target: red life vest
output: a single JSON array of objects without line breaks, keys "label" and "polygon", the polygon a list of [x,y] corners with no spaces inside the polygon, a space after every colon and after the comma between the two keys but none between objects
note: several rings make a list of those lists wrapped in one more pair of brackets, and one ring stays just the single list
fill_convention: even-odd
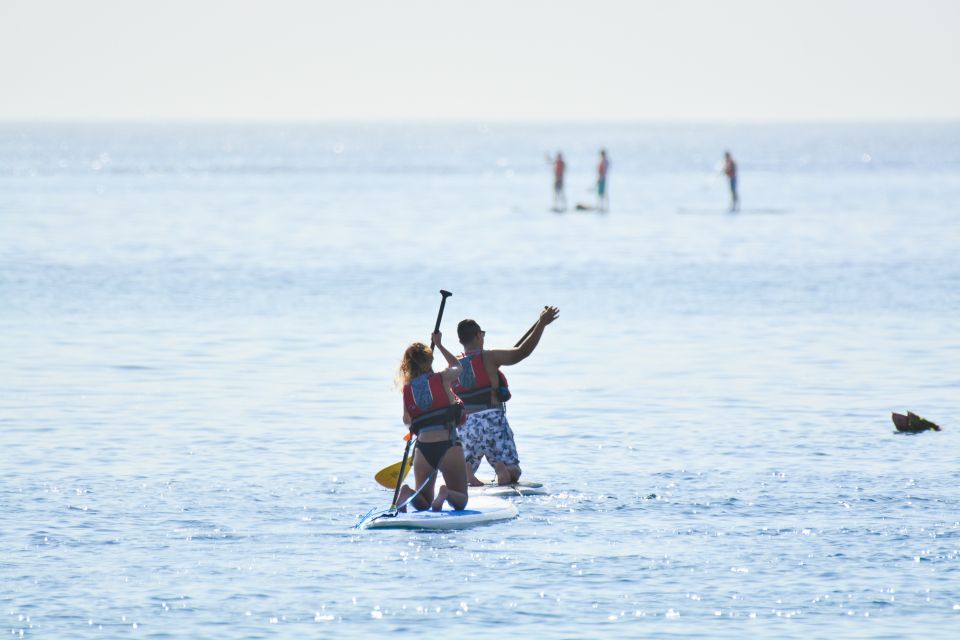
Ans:
[{"label": "red life vest", "polygon": [[460,397],[468,411],[474,412],[499,406],[511,398],[506,377],[498,370],[498,383],[495,389],[486,370],[482,351],[472,351],[461,354],[458,358],[462,369],[457,381],[452,386],[453,391]]},{"label": "red life vest", "polygon": [[461,421],[463,406],[460,401],[451,403],[446,392],[441,375],[437,373],[427,373],[414,379],[403,387],[403,399],[404,409],[412,418],[410,429],[415,435],[419,433],[421,429],[431,426],[440,426],[450,428],[456,427]]}]

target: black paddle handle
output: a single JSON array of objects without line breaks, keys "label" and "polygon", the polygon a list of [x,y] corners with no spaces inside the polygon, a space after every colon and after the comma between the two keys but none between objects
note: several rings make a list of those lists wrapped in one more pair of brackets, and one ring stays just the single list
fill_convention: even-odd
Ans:
[{"label": "black paddle handle", "polygon": [[[451,292],[441,289],[440,293],[442,297],[435,325],[434,332],[435,333],[439,331],[444,310],[445,304],[447,298],[453,295]],[[431,351],[435,345],[431,339],[430,349],[431,347]]]}]

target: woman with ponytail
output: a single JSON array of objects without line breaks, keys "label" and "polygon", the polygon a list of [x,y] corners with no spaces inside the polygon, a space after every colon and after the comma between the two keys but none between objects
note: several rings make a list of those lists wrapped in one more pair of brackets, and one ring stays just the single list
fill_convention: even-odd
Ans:
[{"label": "woman with ponytail", "polygon": [[[397,375],[397,383],[402,389],[404,411],[403,420],[417,440],[413,467],[416,487],[422,488],[419,493],[407,485],[401,486],[399,497],[400,505],[414,496],[410,504],[417,510],[431,509],[439,512],[446,501],[456,510],[464,509],[468,501],[466,467],[458,430],[463,418],[463,404],[450,388],[461,372],[458,360],[441,344],[442,334],[437,332],[432,335],[432,341],[444,356],[450,366],[439,374],[433,371],[433,349],[420,342],[413,343],[405,350]],[[443,475],[445,485],[434,495],[437,470]]]}]

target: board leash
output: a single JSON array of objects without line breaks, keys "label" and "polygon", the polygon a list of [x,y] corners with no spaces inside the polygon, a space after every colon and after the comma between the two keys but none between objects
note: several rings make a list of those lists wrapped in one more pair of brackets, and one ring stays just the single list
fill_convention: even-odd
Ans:
[{"label": "board leash", "polygon": [[425,488],[436,476],[439,470],[435,468],[416,491],[408,498],[401,503],[376,513],[371,509],[354,525],[353,529],[360,529],[367,521],[376,519],[382,517],[395,517],[399,514],[401,509],[407,507]]}]

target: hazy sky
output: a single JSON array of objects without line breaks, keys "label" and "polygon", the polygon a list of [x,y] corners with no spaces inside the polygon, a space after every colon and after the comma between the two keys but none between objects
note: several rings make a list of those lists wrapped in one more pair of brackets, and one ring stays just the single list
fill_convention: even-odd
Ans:
[{"label": "hazy sky", "polygon": [[960,118],[960,0],[573,0],[563,1],[487,0],[468,2],[453,0],[223,0],[0,0],[0,119],[48,118],[61,119],[404,119],[665,120],[730,121]]}]

